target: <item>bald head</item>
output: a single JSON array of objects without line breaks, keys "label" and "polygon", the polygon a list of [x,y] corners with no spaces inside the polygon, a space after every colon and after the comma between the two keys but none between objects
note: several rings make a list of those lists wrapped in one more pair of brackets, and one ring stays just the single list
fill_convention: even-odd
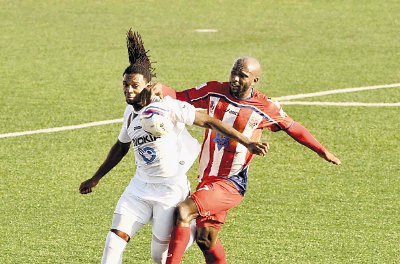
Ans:
[{"label": "bald head", "polygon": [[239,58],[238,58],[235,63],[234,66],[239,67],[244,70],[252,74],[254,75],[252,76],[259,78],[261,73],[261,68],[260,64],[256,58],[248,56],[244,56]]},{"label": "bald head", "polygon": [[259,62],[255,58],[246,56],[245,57],[241,57],[236,60],[233,66],[231,71],[230,82],[230,93],[235,97],[241,99],[248,98],[252,96],[256,83],[258,82],[261,71]]}]

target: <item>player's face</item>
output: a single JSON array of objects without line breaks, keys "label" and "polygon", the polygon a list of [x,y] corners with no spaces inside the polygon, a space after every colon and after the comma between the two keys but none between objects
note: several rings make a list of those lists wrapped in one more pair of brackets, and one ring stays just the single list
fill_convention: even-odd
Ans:
[{"label": "player's face", "polygon": [[134,98],[146,87],[148,83],[142,74],[125,74],[124,73],[122,85],[123,83],[123,90],[126,100],[127,104],[132,103]]},{"label": "player's face", "polygon": [[235,96],[237,98],[246,98],[250,96],[251,94],[252,88],[258,80],[258,78],[254,76],[253,72],[251,71],[246,63],[242,61],[238,60],[234,65],[231,71],[230,80],[230,90],[231,94]]}]

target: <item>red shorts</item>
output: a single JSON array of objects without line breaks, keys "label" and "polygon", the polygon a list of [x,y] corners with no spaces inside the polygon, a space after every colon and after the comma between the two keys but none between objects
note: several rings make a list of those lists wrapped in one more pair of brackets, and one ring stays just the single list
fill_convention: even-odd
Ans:
[{"label": "red shorts", "polygon": [[232,182],[222,178],[215,177],[207,179],[207,181],[199,183],[195,192],[191,196],[198,208],[200,216],[196,220],[197,227],[203,228],[201,227],[211,226],[220,230],[221,225],[225,223],[227,215],[229,209],[236,207],[243,199],[243,197]]}]

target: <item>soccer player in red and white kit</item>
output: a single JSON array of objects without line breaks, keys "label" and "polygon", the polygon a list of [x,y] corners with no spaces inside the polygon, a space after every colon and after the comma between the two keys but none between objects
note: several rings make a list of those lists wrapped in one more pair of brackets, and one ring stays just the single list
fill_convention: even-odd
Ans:
[{"label": "soccer player in red and white kit", "polygon": [[[207,263],[226,263],[225,253],[218,236],[221,227],[225,222],[228,210],[236,206],[241,202],[246,191],[249,166],[253,156],[245,147],[215,131],[206,129],[200,157],[199,176],[199,183],[195,192],[178,206],[175,213],[176,221],[171,237],[166,263],[180,263],[190,236],[189,222],[196,217],[197,230],[196,241],[203,253]],[[282,130],[298,142],[311,149],[327,161],[337,165],[341,163],[339,159],[332,154],[314,138],[306,128],[289,117],[282,109],[279,103],[273,101],[264,94],[254,89],[260,77],[260,63],[253,57],[242,57],[237,59],[232,68],[229,82],[223,82],[211,81],[197,87],[180,92],[176,92],[176,98],[188,102],[198,108],[207,109],[208,114],[227,123],[246,136],[257,141],[261,138],[261,129],[266,128],[274,132]]]}]

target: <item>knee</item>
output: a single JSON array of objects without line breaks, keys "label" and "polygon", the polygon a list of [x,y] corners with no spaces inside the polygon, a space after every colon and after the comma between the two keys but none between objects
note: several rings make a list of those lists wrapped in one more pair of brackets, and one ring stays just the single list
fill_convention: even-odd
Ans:
[{"label": "knee", "polygon": [[215,245],[218,238],[218,230],[208,227],[204,228],[201,228],[197,229],[196,242],[199,247],[203,252],[211,249]]},{"label": "knee", "polygon": [[194,215],[191,211],[191,208],[185,203],[180,203],[175,210],[175,216],[177,225],[178,224],[183,224],[181,223],[188,224],[189,224],[192,219],[194,219]]},{"label": "knee", "polygon": [[164,240],[162,240],[158,239],[153,233],[153,238],[151,244],[151,254],[152,260],[156,263],[161,264],[166,262],[167,255],[168,251],[168,247],[169,243],[168,239]]},{"label": "knee", "polygon": [[165,262],[164,260],[163,262],[163,258],[162,256],[158,254],[158,255],[152,252],[151,255],[152,259],[154,263],[161,264]]},{"label": "knee", "polygon": [[129,242],[130,238],[130,236],[124,232],[121,231],[116,229],[111,229],[110,231],[114,233],[118,236],[123,239],[127,242]]},{"label": "knee", "polygon": [[198,235],[196,238],[196,242],[200,249],[203,251],[209,250],[212,246],[212,242],[210,238],[206,236],[204,236]]}]

